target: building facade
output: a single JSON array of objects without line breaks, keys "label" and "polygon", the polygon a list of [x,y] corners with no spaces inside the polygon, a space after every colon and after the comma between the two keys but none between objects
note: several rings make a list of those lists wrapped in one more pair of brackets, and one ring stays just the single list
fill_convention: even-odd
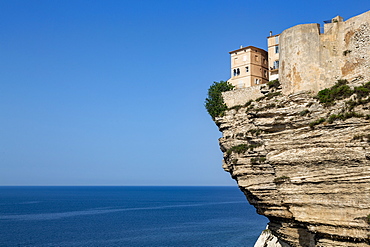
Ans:
[{"label": "building facade", "polygon": [[280,52],[279,39],[280,34],[274,35],[273,36],[271,31],[269,37],[267,37],[268,49],[268,57],[269,77],[269,81],[274,80],[279,78],[279,56]]},{"label": "building facade", "polygon": [[251,46],[246,47],[241,47],[240,49],[229,52],[231,56],[231,77],[228,81],[237,89],[244,88],[266,83],[269,81],[268,68],[268,56],[266,51],[262,49]]},{"label": "building facade", "polygon": [[370,11],[369,11],[345,21],[339,15],[325,22],[323,29],[319,24],[301,24],[285,30],[280,34],[267,36],[268,52],[262,49],[250,46],[230,52],[231,58],[231,77],[229,81],[237,89],[246,88],[266,83],[272,80],[279,79],[283,89],[284,95],[300,91],[308,91],[315,92],[331,86],[339,79],[345,79],[352,83],[361,83],[370,81]]}]

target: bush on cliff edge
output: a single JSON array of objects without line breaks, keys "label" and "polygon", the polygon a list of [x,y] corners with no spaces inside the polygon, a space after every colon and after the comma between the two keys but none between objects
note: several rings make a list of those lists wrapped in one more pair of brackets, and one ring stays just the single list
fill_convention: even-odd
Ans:
[{"label": "bush on cliff edge", "polygon": [[208,90],[208,96],[205,100],[205,107],[212,118],[214,121],[215,117],[222,116],[225,110],[226,112],[227,108],[227,107],[223,100],[222,96],[222,92],[229,91],[233,89],[235,87],[226,81],[222,81],[218,82],[214,82],[210,87]]}]

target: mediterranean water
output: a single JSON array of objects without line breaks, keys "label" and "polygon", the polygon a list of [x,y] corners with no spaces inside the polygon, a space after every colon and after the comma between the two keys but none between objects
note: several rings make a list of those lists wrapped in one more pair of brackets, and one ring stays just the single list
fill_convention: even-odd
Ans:
[{"label": "mediterranean water", "polygon": [[60,187],[0,187],[0,246],[37,246],[41,247],[60,246],[126,246],[130,247],[181,246],[223,246],[228,247],[253,246],[259,235],[268,222],[266,218],[257,214],[254,207],[250,206],[238,187],[102,187]]}]

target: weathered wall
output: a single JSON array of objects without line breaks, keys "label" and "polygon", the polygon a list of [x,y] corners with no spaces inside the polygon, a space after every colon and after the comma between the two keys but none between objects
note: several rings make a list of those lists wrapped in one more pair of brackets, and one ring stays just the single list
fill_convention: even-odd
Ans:
[{"label": "weathered wall", "polygon": [[222,93],[223,99],[228,108],[238,105],[243,105],[250,100],[254,100],[265,95],[261,93],[261,87],[265,87],[262,85],[257,85],[259,86],[254,86],[241,89],[234,90],[225,92]]},{"label": "weathered wall", "polygon": [[343,22],[336,22],[325,25],[325,33],[320,34],[319,24],[306,24],[295,26],[284,31],[280,36],[280,62],[279,75],[284,94],[288,94],[304,90],[316,92],[323,89],[331,86],[339,79],[346,79],[352,83],[370,81],[370,75],[369,70],[370,64],[370,11]]}]

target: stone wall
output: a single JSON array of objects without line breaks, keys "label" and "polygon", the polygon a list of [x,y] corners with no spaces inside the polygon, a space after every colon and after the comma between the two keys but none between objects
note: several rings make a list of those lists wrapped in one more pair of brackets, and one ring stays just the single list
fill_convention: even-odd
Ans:
[{"label": "stone wall", "polygon": [[250,100],[254,100],[260,97],[264,96],[264,95],[261,91],[261,87],[266,87],[263,85],[257,85],[259,86],[254,86],[241,89],[234,90],[225,92],[222,93],[223,99],[226,104],[229,108],[238,105],[243,105]]},{"label": "stone wall", "polygon": [[280,36],[280,62],[279,75],[284,94],[288,94],[305,90],[315,92],[331,86],[339,79],[346,79],[351,83],[365,82],[370,81],[370,75],[369,71],[370,63],[370,11],[352,18],[344,22],[338,21],[329,24],[325,24],[325,33],[320,34],[320,28],[319,24],[306,24],[295,26],[284,31]]}]

